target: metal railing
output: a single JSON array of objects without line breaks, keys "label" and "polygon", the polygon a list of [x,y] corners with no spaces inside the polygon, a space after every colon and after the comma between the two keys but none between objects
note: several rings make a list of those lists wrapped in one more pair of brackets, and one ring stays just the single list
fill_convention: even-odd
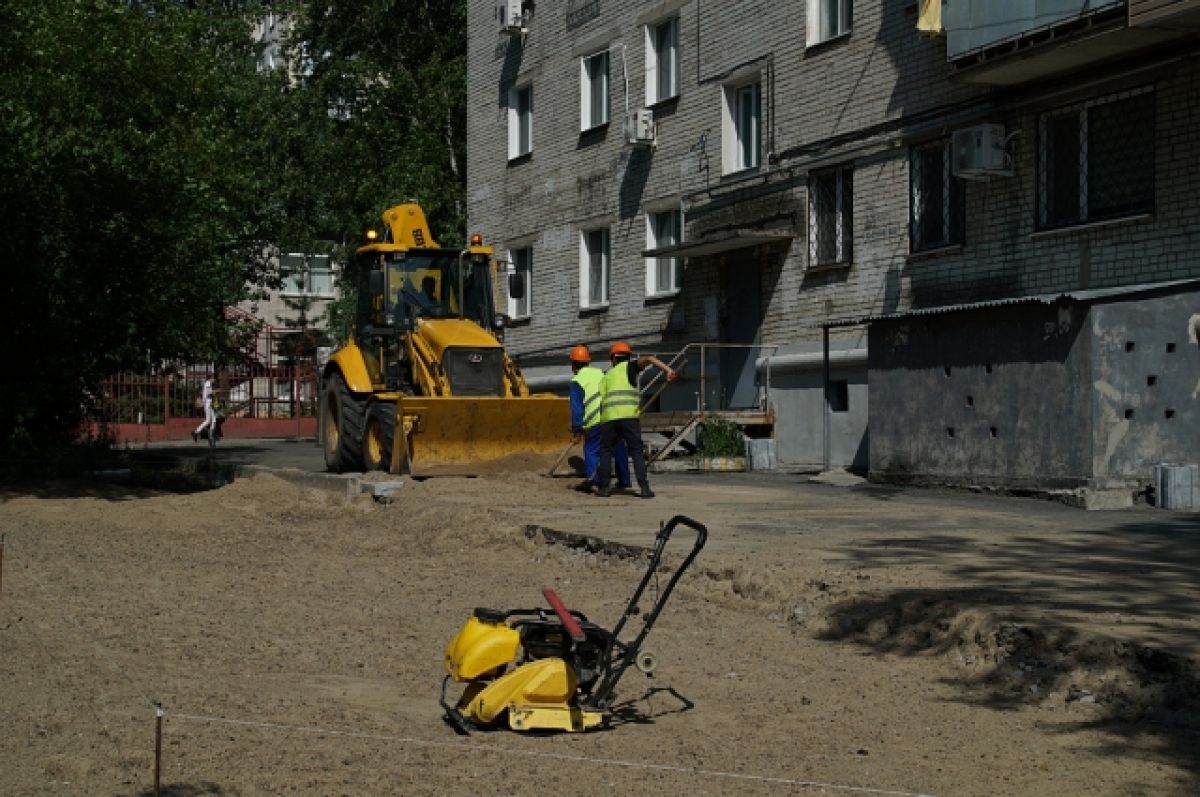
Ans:
[{"label": "metal railing", "polygon": [[[687,363],[689,352],[698,352],[700,364],[699,381],[699,389],[696,393],[697,399],[696,412],[701,415],[710,411],[707,385],[709,377],[708,370],[709,350],[722,350],[743,349],[755,351],[755,374],[758,370],[757,361],[760,354],[773,354],[779,348],[779,344],[739,344],[694,342],[687,344],[675,352],[667,362],[670,367],[681,372]],[[643,402],[643,411],[653,404],[663,392],[667,385],[665,374],[658,372],[641,388],[643,396],[650,395]],[[770,379],[771,375],[770,360],[768,355],[763,381],[759,384],[756,377],[757,396],[754,405],[761,411],[766,411],[770,406]],[[669,353],[654,353],[662,359]],[[717,368],[717,379],[720,375],[720,367]],[[715,410],[727,409],[719,405]]]},{"label": "metal railing", "polygon": [[118,374],[103,381],[91,412],[93,420],[105,423],[162,424],[174,418],[191,418],[203,414],[198,402],[205,379],[213,378],[216,396],[223,404],[221,411],[228,417],[251,418],[293,418],[316,415],[318,391],[317,374],[310,368],[244,367],[216,370],[198,368],[188,368],[176,373],[158,375]]}]

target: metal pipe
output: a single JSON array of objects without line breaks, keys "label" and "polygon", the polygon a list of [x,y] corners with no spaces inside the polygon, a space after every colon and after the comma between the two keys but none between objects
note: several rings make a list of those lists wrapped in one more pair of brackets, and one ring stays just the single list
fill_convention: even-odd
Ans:
[{"label": "metal pipe", "polygon": [[458,267],[458,316],[461,321],[465,316],[464,279],[463,261],[469,250],[465,249],[460,252]]},{"label": "metal pipe", "polygon": [[830,354],[830,330],[827,325],[823,330],[823,367],[824,389],[823,434],[823,470],[828,471],[831,467],[831,377]]}]

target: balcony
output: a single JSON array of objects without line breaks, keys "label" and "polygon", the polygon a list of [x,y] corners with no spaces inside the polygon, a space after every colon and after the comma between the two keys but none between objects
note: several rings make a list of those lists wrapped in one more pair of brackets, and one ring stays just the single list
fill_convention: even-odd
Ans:
[{"label": "balcony", "polygon": [[1076,71],[1200,34],[1200,0],[1015,0],[1001,3],[990,0],[944,0],[943,19],[947,40],[947,55],[959,80],[990,85],[1016,85]]}]

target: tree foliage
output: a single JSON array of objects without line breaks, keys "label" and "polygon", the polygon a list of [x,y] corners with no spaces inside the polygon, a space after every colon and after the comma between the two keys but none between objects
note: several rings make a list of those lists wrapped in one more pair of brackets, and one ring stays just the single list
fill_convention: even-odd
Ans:
[{"label": "tree foliage", "polygon": [[[235,354],[224,310],[276,280],[267,256],[274,251],[328,251],[329,240],[343,259],[358,243],[362,229],[391,204],[412,198],[423,203],[440,244],[454,245],[462,240],[465,142],[465,4],[462,0],[404,3],[387,0],[286,0],[258,3],[233,0],[6,0],[0,6],[0,29],[7,33],[0,55],[0,253],[8,269],[3,290],[7,350],[16,354],[0,397],[0,452],[75,437],[80,419],[102,379],[121,370],[153,370],[162,363],[219,361]],[[293,69],[258,72],[251,25],[266,9],[291,16]],[[334,307],[331,321],[344,324],[345,307]]]},{"label": "tree foliage", "polygon": [[270,127],[272,94],[279,95],[280,78],[256,74],[244,4],[65,0],[7,0],[0,8],[0,29],[6,30],[6,46],[0,49],[0,249],[8,269],[4,286],[7,350],[18,356],[6,369],[16,384],[0,393],[0,443],[11,446],[73,437],[88,396],[102,378],[124,368],[144,368],[167,359],[207,360],[220,357],[228,342],[222,308],[241,299],[262,278],[263,244],[278,225],[277,212],[261,199],[273,193],[270,172],[257,164],[270,150],[259,132]]},{"label": "tree foliage", "polygon": [[306,208],[300,218],[307,224],[318,223],[315,233],[354,234],[352,244],[365,225],[376,221],[387,206],[413,198],[422,204],[440,244],[461,244],[464,216],[466,9],[464,0],[424,0],[415,3],[392,0],[296,0],[289,6],[294,25],[289,47],[293,62],[303,66],[295,91],[291,142],[294,155],[289,208]]}]

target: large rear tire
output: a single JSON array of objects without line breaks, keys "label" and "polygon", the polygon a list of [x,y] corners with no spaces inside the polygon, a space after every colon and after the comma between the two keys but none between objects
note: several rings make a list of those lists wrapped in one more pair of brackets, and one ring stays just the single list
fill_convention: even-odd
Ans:
[{"label": "large rear tire", "polygon": [[358,399],[352,394],[340,373],[335,372],[330,378],[324,397],[323,438],[323,448],[327,469],[336,473],[364,469],[361,445],[365,406],[366,402]]},{"label": "large rear tire", "polygon": [[367,470],[377,470],[388,471],[390,467],[395,424],[395,405],[373,403],[367,413],[362,450],[364,465]]}]

